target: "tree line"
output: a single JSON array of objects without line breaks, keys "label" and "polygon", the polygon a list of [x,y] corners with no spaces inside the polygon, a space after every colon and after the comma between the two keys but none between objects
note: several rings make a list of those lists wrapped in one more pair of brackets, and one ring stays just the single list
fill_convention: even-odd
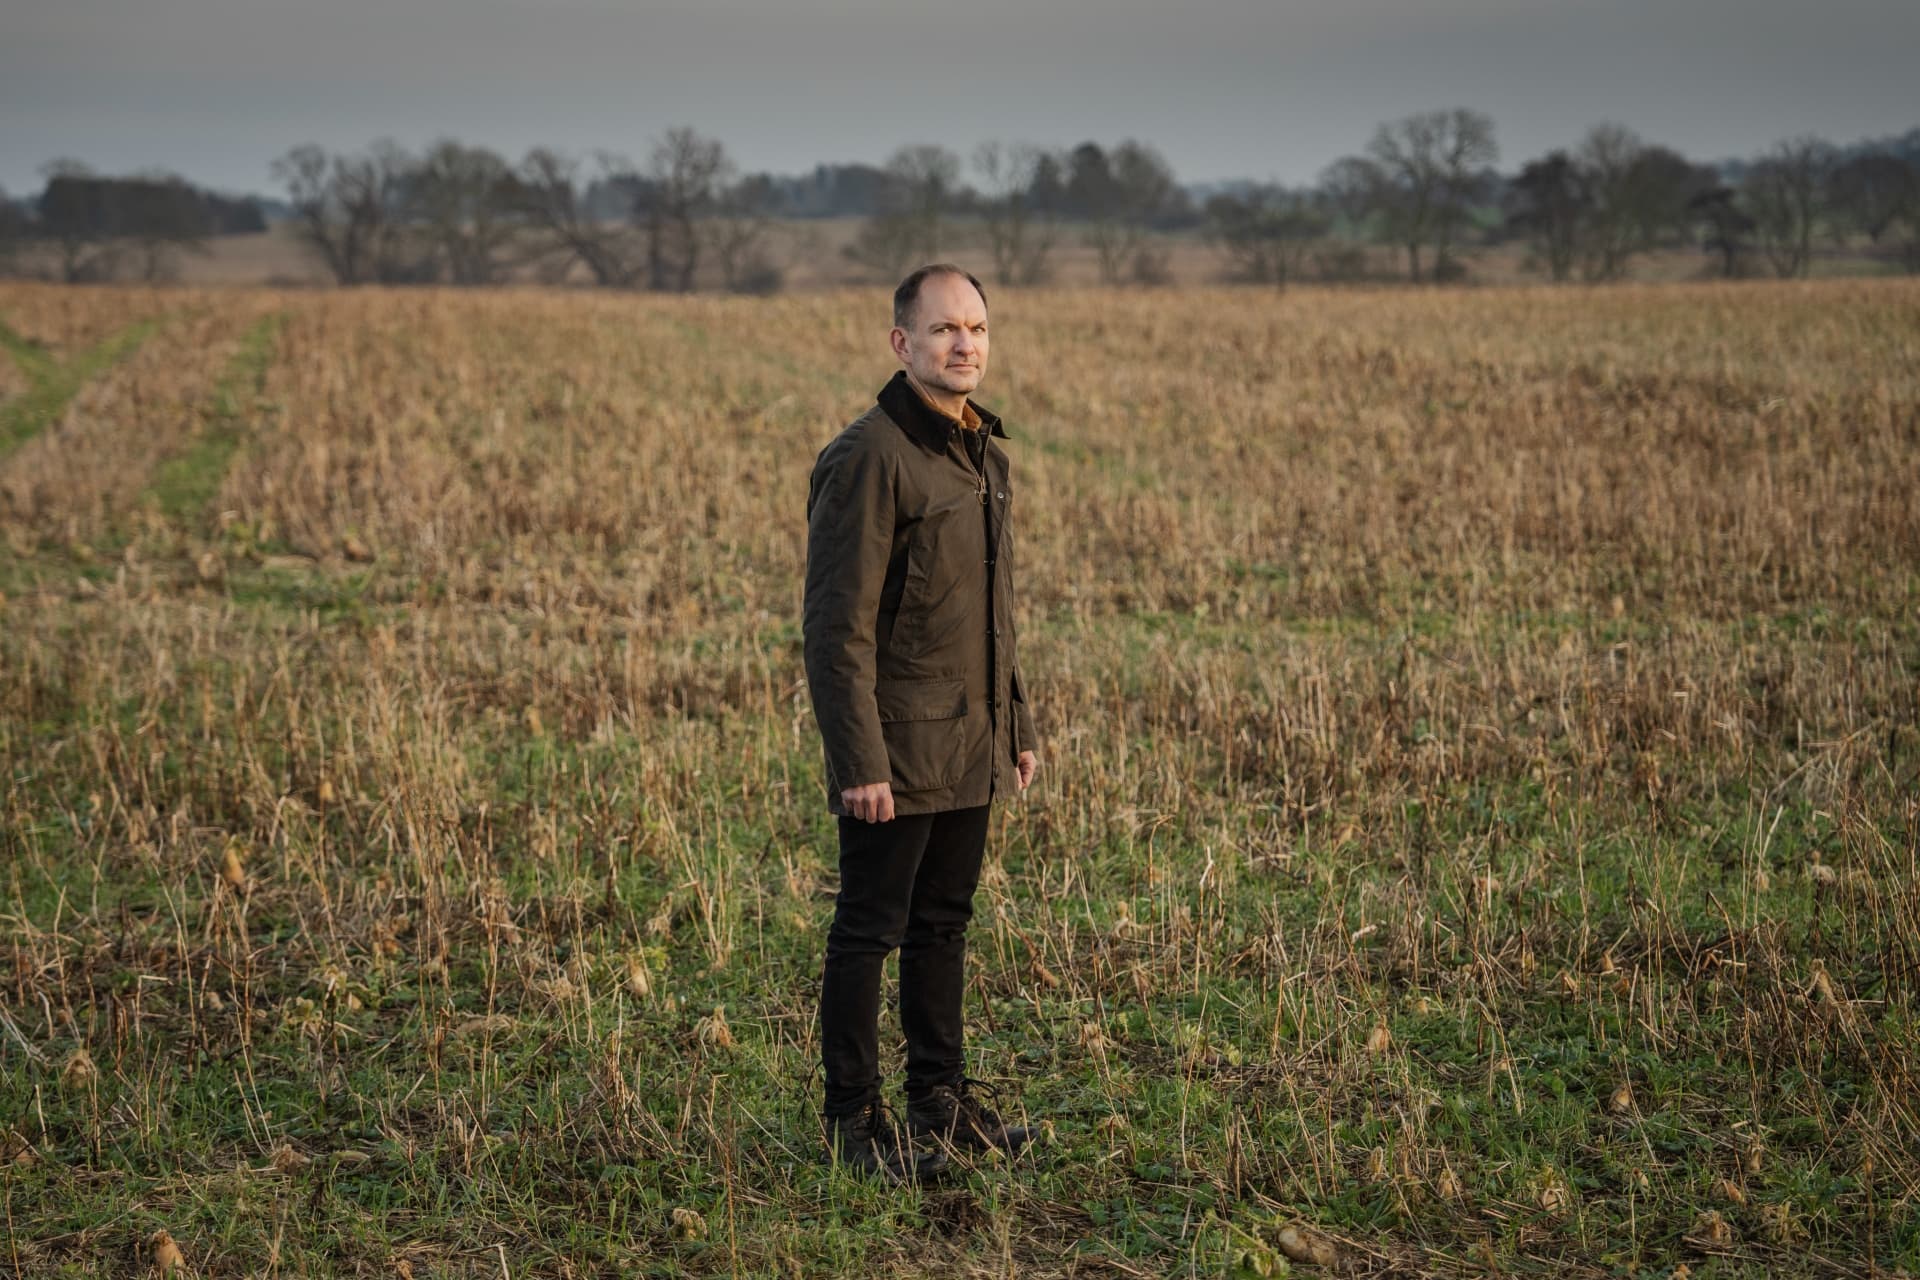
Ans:
[{"label": "tree line", "polygon": [[[1388,249],[1405,279],[1443,284],[1469,275],[1467,249],[1521,241],[1534,268],[1556,281],[1622,279],[1636,257],[1657,249],[1692,248],[1714,274],[1804,276],[1819,249],[1846,244],[1920,272],[1920,133],[1845,149],[1811,136],[1781,142],[1749,160],[1706,166],[1612,123],[1503,174],[1492,119],[1461,107],[1382,122],[1361,150],[1332,162],[1309,187],[1233,182],[1196,196],[1152,145],[1136,140],[1058,148],[990,140],[965,157],[937,143],[902,146],[882,165],[821,165],[801,177],[741,173],[721,140],[678,126],[652,140],[644,164],[606,151],[582,158],[539,146],[514,163],[489,149],[445,139],[417,153],[386,140],[354,153],[298,145],[272,166],[297,236],[337,283],[487,285],[520,278],[668,291],[774,291],[784,278],[772,230],[777,221],[855,215],[860,227],[841,251],[849,265],[884,282],[919,262],[966,249],[984,253],[998,282],[1035,285],[1052,278],[1062,246],[1081,246],[1106,284],[1164,282],[1178,236],[1213,244],[1228,278],[1268,284],[1377,275],[1379,251]],[[162,274],[172,255],[199,247],[209,235],[264,226],[258,206],[198,191],[176,177],[104,178],[62,163],[37,198],[19,205],[0,199],[0,260],[36,243],[64,280]]]},{"label": "tree line", "polygon": [[760,293],[781,287],[783,270],[769,233],[776,220],[854,214],[864,220],[843,256],[878,279],[890,279],[954,246],[956,239],[982,235],[1001,281],[1035,283],[1048,278],[1053,249],[1068,224],[1094,249],[1105,279],[1163,277],[1165,250],[1151,245],[1148,234],[1197,225],[1199,215],[1163,157],[1132,140],[1108,150],[1090,142],[1062,153],[990,142],[975,151],[970,169],[951,149],[931,144],[903,146],[882,166],[820,166],[804,179],[741,173],[720,140],[677,126],[656,139],[643,166],[606,152],[584,159],[537,147],[514,166],[494,152],[445,140],[418,156],[386,141],[352,155],[299,146],[275,163],[300,235],[339,283],[491,283],[524,274],[552,282],[584,275],[601,286],[686,291],[705,286]]},{"label": "tree line", "polygon": [[1512,176],[1497,172],[1498,149],[1492,119],[1469,109],[1416,113],[1378,126],[1365,148],[1328,166],[1315,187],[1299,192],[1270,186],[1216,197],[1205,210],[1213,234],[1246,279],[1281,282],[1313,271],[1332,278],[1353,271],[1352,247],[1367,242],[1390,246],[1403,258],[1406,279],[1445,282],[1466,276],[1461,246],[1518,239],[1528,245],[1533,265],[1554,280],[1620,280],[1635,257],[1662,247],[1704,250],[1716,274],[1732,277],[1768,270],[1781,277],[1806,276],[1818,244],[1846,245],[1860,239],[1909,271],[1920,272],[1920,128],[1890,142],[1845,149],[1811,136],[1782,141],[1750,161],[1718,167],[1696,163],[1617,124],[1596,125],[1576,144],[1528,161]]},{"label": "tree line", "polygon": [[45,167],[46,185],[36,199],[21,207],[0,194],[0,272],[17,267],[24,250],[37,246],[55,278],[71,283],[131,278],[154,281],[171,277],[181,253],[202,250],[210,236],[266,230],[266,221],[257,201],[231,198],[198,189],[177,175],[158,173],[121,177],[103,177],[72,160],[57,160]]}]

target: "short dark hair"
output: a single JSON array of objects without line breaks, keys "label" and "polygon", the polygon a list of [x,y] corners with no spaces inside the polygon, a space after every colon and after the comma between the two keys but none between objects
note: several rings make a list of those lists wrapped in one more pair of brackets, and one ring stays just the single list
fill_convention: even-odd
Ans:
[{"label": "short dark hair", "polygon": [[896,328],[911,329],[921,288],[928,278],[940,275],[953,275],[962,277],[972,284],[985,305],[986,295],[983,286],[977,277],[955,264],[940,262],[922,266],[912,272],[901,281],[893,294],[893,321]]}]

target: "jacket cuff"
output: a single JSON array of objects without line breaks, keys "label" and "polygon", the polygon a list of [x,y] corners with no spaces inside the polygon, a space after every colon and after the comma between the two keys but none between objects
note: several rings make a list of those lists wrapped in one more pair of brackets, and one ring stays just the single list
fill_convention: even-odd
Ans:
[{"label": "jacket cuff", "polygon": [[870,741],[862,741],[862,735],[856,732],[848,733],[828,749],[828,760],[832,786],[837,790],[891,780],[890,760],[876,724]]}]

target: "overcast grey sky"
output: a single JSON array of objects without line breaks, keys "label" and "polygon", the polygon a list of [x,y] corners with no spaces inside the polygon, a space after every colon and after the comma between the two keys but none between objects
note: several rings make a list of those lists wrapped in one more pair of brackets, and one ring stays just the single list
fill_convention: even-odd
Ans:
[{"label": "overcast grey sky", "polygon": [[1842,143],[1920,126],[1920,4],[1913,0],[1124,0],[949,0],[941,5],[840,0],[0,0],[0,186],[16,194],[38,188],[41,164],[68,155],[111,173],[158,165],[221,189],[271,191],[270,160],[303,140],[352,149],[385,135],[415,146],[447,134],[517,156],[538,142],[577,152],[606,147],[644,160],[650,137],[679,122],[720,137],[743,167],[796,173],[822,161],[879,161],[902,142],[939,141],[964,154],[985,137],[1061,144],[1135,136],[1159,146],[1185,181],[1243,176],[1303,183],[1336,157],[1362,147],[1377,121],[1432,107],[1467,105],[1492,114],[1507,169],[1610,119],[1701,160],[1750,154],[1783,137],[1812,131]]}]

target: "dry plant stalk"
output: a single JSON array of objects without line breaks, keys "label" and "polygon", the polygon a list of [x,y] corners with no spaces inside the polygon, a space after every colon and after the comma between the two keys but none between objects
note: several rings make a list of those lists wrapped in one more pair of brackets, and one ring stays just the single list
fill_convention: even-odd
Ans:
[{"label": "dry plant stalk", "polygon": [[[1783,1135],[1814,1129],[1882,1149],[1860,1203],[1894,1204],[1920,1176],[1911,1044],[1920,922],[1913,884],[1913,556],[1920,543],[1920,289],[1907,282],[1825,281],[1771,293],[1745,283],[1575,291],[996,293],[996,368],[981,398],[1009,415],[1023,650],[1047,741],[1041,796],[1004,814],[971,936],[988,1054],[1033,1053],[1073,1075],[1076,1113],[1042,1125],[1091,1201],[1139,1203],[1141,1179],[1186,1195],[1213,1168],[1266,1195],[1331,1200],[1364,1149],[1364,1186],[1421,1241],[1470,1257],[1489,1209],[1618,1225],[1617,1206],[1684,1224],[1725,1164],[1726,1108],[1783,1075],[1849,1078],[1871,1139],[1805,1100],[1760,1102],[1742,1167],[1692,1234],[1724,1248],[1737,1222],[1863,1257],[1886,1220],[1774,1213],[1766,1180],[1804,1157]],[[811,1062],[804,980],[832,893],[811,815],[820,785],[794,626],[807,464],[888,373],[868,295],[678,299],[561,293],[76,291],[0,282],[5,323],[68,354],[152,316],[160,326],[0,464],[0,755],[32,763],[0,796],[0,841],[32,893],[9,903],[9,1008],[37,1054],[31,1081],[63,1116],[12,1158],[88,1167],[107,1126],[162,1168],[184,1061],[241,1063],[328,1100],[385,1063],[422,1091],[400,1114],[354,1098],[411,1155],[497,1191],[497,1127],[522,1128],[529,1169],[617,1159],[736,1190],[757,1177],[741,1268],[771,1262],[810,1193],[778,1182],[790,1138],[766,1108]],[[1666,1123],[1718,1146],[1722,1168],[1681,1173],[1631,1154],[1610,1190],[1511,1178],[1460,1126],[1536,1124],[1540,1024],[1594,1029],[1576,1150],[1638,1137],[1625,1066],[1692,1046],[1725,1071],[1702,1089],[1642,1078]],[[1076,1223],[1018,1198],[994,1227],[1035,1274],[1064,1271]],[[169,511],[154,479],[205,441],[224,395],[239,425],[198,506]],[[228,1163],[308,1177],[276,1118]],[[593,1060],[618,1027],[628,1036],[584,1101],[541,1071]],[[256,382],[229,396],[248,332],[281,316]],[[1472,1119],[1442,1123],[1463,1078],[1486,1095]],[[543,1183],[503,1189],[553,1220]],[[213,1091],[243,1118],[253,1094],[227,1081]],[[807,333],[803,360],[755,335]],[[1558,1227],[1499,1247],[1565,1247]],[[267,1271],[265,1251],[222,1264]]]}]

